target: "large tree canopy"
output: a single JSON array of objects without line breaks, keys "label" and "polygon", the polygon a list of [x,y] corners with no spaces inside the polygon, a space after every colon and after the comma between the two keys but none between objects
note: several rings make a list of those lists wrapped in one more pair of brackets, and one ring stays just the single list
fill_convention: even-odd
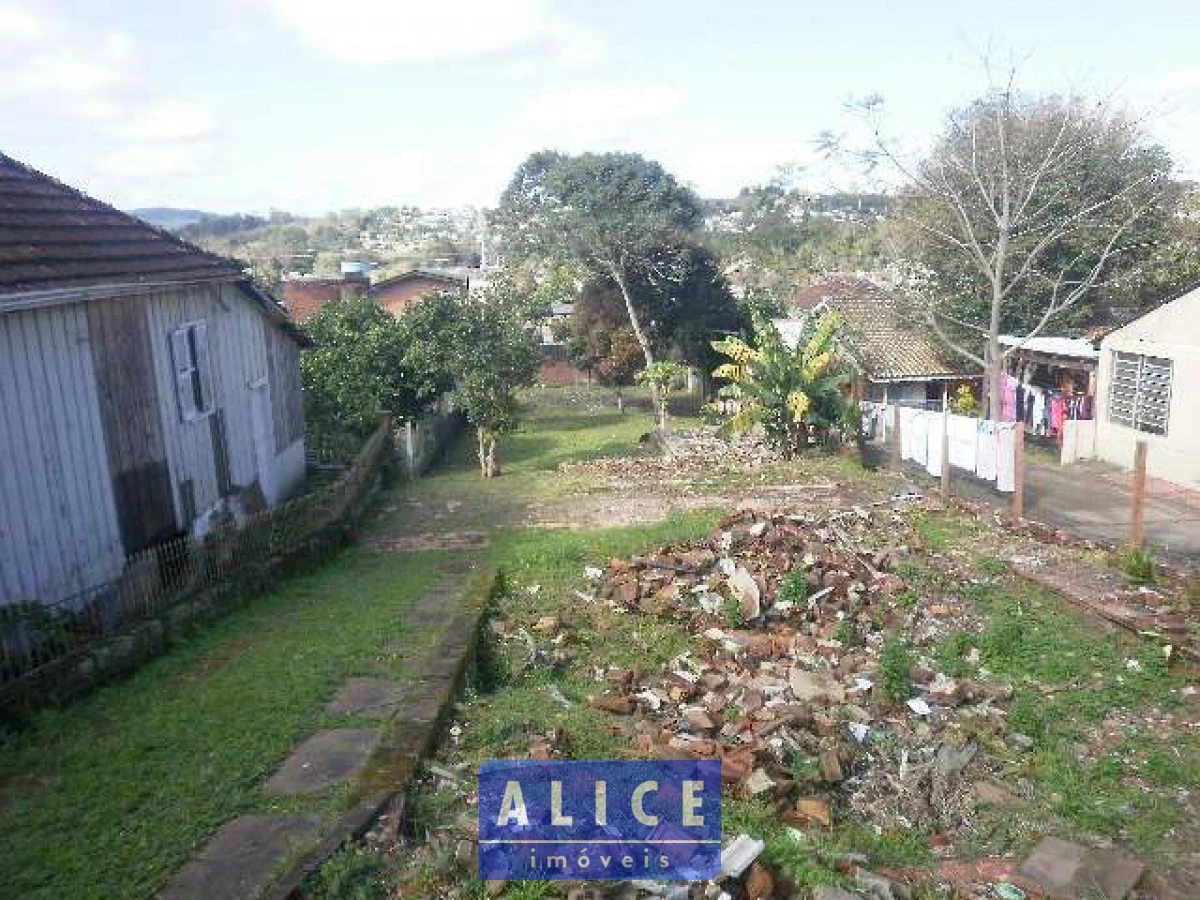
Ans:
[{"label": "large tree canopy", "polygon": [[380,412],[387,412],[400,419],[416,415],[425,403],[450,387],[442,361],[433,358],[419,359],[410,355],[415,336],[426,327],[417,317],[397,319],[367,298],[329,304],[304,325],[315,345],[301,357],[307,432],[314,443],[336,443],[347,437],[363,437],[378,425]]},{"label": "large tree canopy", "polygon": [[648,366],[655,361],[655,350],[631,288],[636,279],[668,281],[686,269],[690,248],[702,219],[700,199],[659,165],[636,154],[611,153],[570,156],[552,152],[536,153],[520,166],[503,195],[496,218],[508,253],[574,262],[592,275],[611,279],[624,299],[629,322]]},{"label": "large tree canopy", "polygon": [[906,182],[893,215],[901,257],[914,264],[930,326],[956,351],[980,364],[985,373],[984,401],[991,399],[1006,351],[996,340],[1005,331],[1030,338],[1048,328],[1079,321],[1094,313],[1107,285],[1150,247],[1164,242],[1173,203],[1169,182],[1170,162],[1164,150],[1148,142],[1138,122],[1112,109],[1074,96],[1027,96],[1010,83],[951,113],[931,153],[909,166],[893,151],[874,119],[875,159],[890,162]]}]

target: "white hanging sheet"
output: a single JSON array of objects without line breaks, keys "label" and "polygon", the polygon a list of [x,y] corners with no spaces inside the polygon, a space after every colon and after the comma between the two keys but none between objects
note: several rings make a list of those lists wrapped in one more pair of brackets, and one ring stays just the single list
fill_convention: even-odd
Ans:
[{"label": "white hanging sheet", "polygon": [[988,481],[995,481],[997,477],[997,423],[982,419],[978,424],[977,440],[978,439],[976,466],[975,473],[978,478]]},{"label": "white hanging sheet", "polygon": [[945,430],[945,417],[941,414],[932,414],[927,414],[928,426],[928,433],[926,469],[931,476],[941,477],[943,468],[943,437]]},{"label": "white hanging sheet", "polygon": [[1010,493],[1015,491],[1015,423],[998,423],[997,428],[996,478],[998,491]]},{"label": "white hanging sheet", "polygon": [[978,433],[978,419],[966,416],[952,415],[949,420],[949,440],[950,462],[952,466],[974,472],[977,467]]},{"label": "white hanging sheet", "polygon": [[911,453],[908,458],[922,465],[926,465],[927,460],[930,425],[930,417],[928,413],[918,410],[914,410],[914,414],[908,429],[912,436],[911,447]]}]

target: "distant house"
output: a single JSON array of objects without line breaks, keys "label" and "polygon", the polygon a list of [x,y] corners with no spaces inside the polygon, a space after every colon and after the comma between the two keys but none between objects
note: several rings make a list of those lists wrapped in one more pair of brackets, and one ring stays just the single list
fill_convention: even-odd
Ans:
[{"label": "distant house", "polygon": [[445,290],[479,290],[485,282],[477,269],[415,269],[372,283],[364,271],[357,269],[344,270],[340,277],[292,276],[285,278],[283,285],[283,304],[298,321],[306,321],[330,303],[340,300],[369,296],[381,307],[397,316],[401,315],[417,300],[434,292]]},{"label": "distant house", "polygon": [[303,478],[305,466],[299,351],[306,339],[277,304],[254,287],[235,262],[209,254],[0,154],[0,603],[70,601],[119,576],[128,555],[192,530],[210,512],[235,503],[251,508],[284,500]]},{"label": "distant house", "polygon": [[1132,467],[1137,441],[1147,442],[1147,471],[1152,475],[1187,487],[1200,488],[1200,418],[1195,413],[1197,399],[1200,395],[1200,289],[1196,289],[1109,333],[1101,342],[1097,390],[1095,450],[1097,457],[1125,467]]},{"label": "distant house", "polygon": [[457,291],[471,289],[470,270],[433,270],[415,269],[370,285],[369,294],[378,305],[397,316],[401,315],[412,305],[424,296],[443,290]]},{"label": "distant house", "polygon": [[282,288],[284,307],[297,322],[305,322],[327,305],[335,301],[359,298],[366,295],[370,287],[369,278],[364,271],[352,268],[343,270],[340,276],[293,275],[285,277]]},{"label": "distant house", "polygon": [[857,374],[850,391],[855,399],[918,404],[940,403],[946,391],[953,392],[959,383],[977,381],[968,368],[937,340],[924,324],[913,321],[900,294],[858,276],[832,275],[820,279],[794,294],[790,303],[792,318],[776,322],[783,336],[794,341],[806,315],[828,311],[836,312],[840,320],[839,353]]}]

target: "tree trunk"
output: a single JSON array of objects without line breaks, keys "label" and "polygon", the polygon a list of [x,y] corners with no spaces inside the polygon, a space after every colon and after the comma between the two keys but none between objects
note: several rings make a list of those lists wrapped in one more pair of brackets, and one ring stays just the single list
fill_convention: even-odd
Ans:
[{"label": "tree trunk", "polygon": [[477,427],[478,447],[478,455],[482,477],[487,478],[496,477],[500,472],[496,457],[496,438],[489,430],[482,427]]},{"label": "tree trunk", "polygon": [[[642,327],[634,305],[633,300],[620,267],[615,264],[610,264],[609,271],[617,285],[624,300],[631,327],[643,352],[647,368],[653,365],[655,361],[651,347]],[[651,382],[650,386],[652,401],[659,412],[661,420],[665,414],[658,387]]]},{"label": "tree trunk", "polygon": [[624,401],[622,388],[619,385],[616,389],[616,402],[618,411],[622,413],[624,412]]},{"label": "tree trunk", "polygon": [[487,462],[486,466],[487,472],[487,477],[496,477],[500,474],[500,470],[496,455],[496,438],[493,436],[487,440]]}]

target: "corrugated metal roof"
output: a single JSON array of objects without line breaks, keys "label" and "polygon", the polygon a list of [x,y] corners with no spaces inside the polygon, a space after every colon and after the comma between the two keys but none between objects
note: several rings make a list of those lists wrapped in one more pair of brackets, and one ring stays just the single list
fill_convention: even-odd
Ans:
[{"label": "corrugated metal roof", "polygon": [[1011,346],[1021,345],[1019,350],[1050,355],[1084,359],[1098,359],[1100,354],[1091,341],[1085,339],[1056,336],[1039,336],[1027,340],[1017,336],[1002,335],[998,339],[1002,345]]},{"label": "corrugated metal roof", "polygon": [[842,321],[839,342],[845,351],[870,379],[877,381],[957,377],[974,374],[952,352],[942,346],[926,324],[916,321],[902,295],[855,276],[835,275],[814,282],[793,296],[792,305],[801,314],[822,308],[834,310]]},{"label": "corrugated metal roof", "polygon": [[142,284],[240,279],[244,277],[240,263],[204,251],[70,187],[0,153],[0,307],[20,296],[32,292],[110,284]]}]

